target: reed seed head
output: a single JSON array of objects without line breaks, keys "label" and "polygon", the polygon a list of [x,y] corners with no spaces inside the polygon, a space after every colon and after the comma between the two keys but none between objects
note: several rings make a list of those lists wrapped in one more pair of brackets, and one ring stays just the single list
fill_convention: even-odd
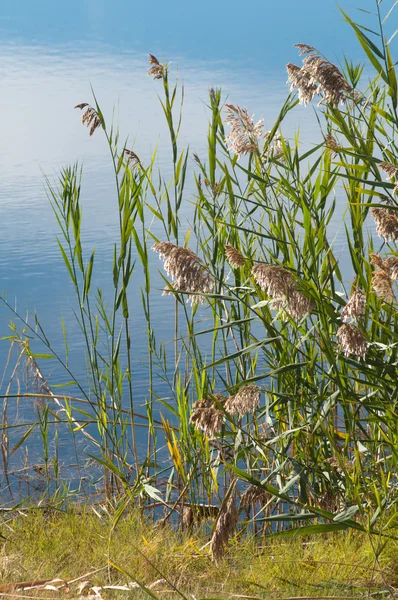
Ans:
[{"label": "reed seed head", "polygon": [[398,280],[398,258],[393,256],[388,258],[384,261],[384,266],[388,269],[391,280],[394,281]]},{"label": "reed seed head", "polygon": [[231,131],[224,141],[230,150],[240,157],[258,150],[258,139],[262,136],[263,128],[263,118],[254,125],[253,117],[250,117],[246,108],[242,109],[241,107],[230,104],[226,104],[226,108],[227,114],[226,121],[231,127]]},{"label": "reed seed head", "polygon": [[386,301],[395,301],[395,295],[393,290],[392,283],[398,276],[398,259],[395,257],[390,257],[384,260],[377,254],[370,254],[370,263],[379,268],[373,272],[372,279],[372,286],[377,295],[378,295]]},{"label": "reed seed head", "polygon": [[364,314],[366,306],[366,298],[361,290],[357,289],[350,297],[350,298],[343,310],[341,314],[341,318],[343,322],[347,322],[350,319],[357,321]]},{"label": "reed seed head", "polygon": [[336,334],[339,341],[339,348],[347,357],[352,354],[357,356],[360,359],[365,359],[368,345],[364,335],[360,329],[354,325],[344,323],[346,324],[341,325]]},{"label": "reed seed head", "polygon": [[282,138],[280,134],[276,133],[270,141],[271,131],[267,131],[264,136],[264,140],[266,145],[268,142],[268,146],[265,153],[265,158],[279,157],[283,159],[285,158],[283,155],[283,149]]},{"label": "reed seed head", "polygon": [[334,158],[336,157],[338,153],[337,152],[340,148],[340,146],[337,141],[331,134],[327,134],[325,137],[325,145],[333,159]]},{"label": "reed seed head", "polygon": [[272,301],[272,306],[277,310],[281,309],[288,313],[295,319],[299,321],[306,315],[311,313],[314,308],[314,303],[300,292],[296,290],[294,290],[289,293],[289,295],[282,298],[278,298]]},{"label": "reed seed head", "polygon": [[225,245],[225,252],[227,260],[232,267],[235,268],[239,268],[244,266],[245,264],[245,258],[236,248],[231,245]]},{"label": "reed seed head", "polygon": [[262,506],[266,504],[270,500],[271,496],[269,492],[264,489],[260,487],[255,485],[251,485],[242,495],[240,502],[240,506],[245,508],[258,503]]},{"label": "reed seed head", "polygon": [[398,194],[398,166],[391,163],[386,162],[383,162],[379,163],[380,168],[387,174],[387,179],[390,180],[394,178],[396,181],[394,188],[394,193]]},{"label": "reed seed head", "polygon": [[137,154],[131,150],[130,150],[126,148],[124,152],[127,156],[127,164],[133,169],[135,169],[141,166],[141,162]]},{"label": "reed seed head", "polygon": [[372,278],[372,286],[377,295],[379,296],[387,302],[394,302],[396,299],[393,289],[392,284],[392,279],[390,274],[388,270],[381,269],[383,270],[377,270],[373,273]]},{"label": "reed seed head", "polygon": [[152,75],[154,80],[161,79],[163,78],[165,72],[165,68],[163,64],[159,62],[157,58],[153,55],[149,53],[149,64],[151,65],[148,71],[148,75]]},{"label": "reed seed head", "polygon": [[238,514],[234,494],[232,494],[220,512],[210,543],[210,549],[213,560],[217,563],[222,559],[230,537],[235,533],[238,521]]},{"label": "reed seed head", "polygon": [[261,388],[255,385],[248,385],[239,389],[235,395],[229,397],[225,404],[225,410],[232,415],[237,414],[242,417],[249,412],[254,412],[259,407],[261,395]]},{"label": "reed seed head", "polygon": [[252,273],[256,281],[263,291],[264,291],[273,299],[272,306],[277,310],[281,309],[289,313],[295,319],[299,320],[312,311],[314,307],[314,303],[296,289],[296,285],[293,275],[284,267],[259,263],[253,267]]},{"label": "reed seed head", "polygon": [[82,109],[86,108],[86,109],[82,116],[82,123],[87,126],[90,130],[88,135],[92,136],[94,132],[101,124],[101,120],[96,110],[87,103],[82,103],[75,106],[75,108]]},{"label": "reed seed head", "polygon": [[378,254],[370,253],[370,263],[375,266],[376,266],[380,269],[385,269],[384,260]]},{"label": "reed seed head", "polygon": [[295,284],[293,276],[288,270],[283,267],[275,265],[271,265],[264,263],[259,263],[253,267],[252,272],[253,275],[260,288],[270,296],[276,298],[283,298],[291,293],[295,288]]},{"label": "reed seed head", "polygon": [[387,179],[390,179],[389,180],[398,176],[398,166],[388,162],[380,162],[379,165],[382,170],[387,174]]},{"label": "reed seed head", "polygon": [[387,208],[376,208],[374,207],[370,209],[370,213],[374,219],[376,224],[376,231],[379,237],[383,237],[386,241],[392,240],[394,241],[398,241],[398,219],[397,212]]},{"label": "reed seed head", "polygon": [[313,81],[312,77],[300,67],[292,63],[288,63],[286,67],[288,74],[288,78],[287,83],[291,83],[290,91],[294,91],[297,87],[299,100],[300,104],[306,105],[311,102],[317,93],[317,85]]},{"label": "reed seed head", "polygon": [[205,398],[197,400],[193,405],[192,409],[193,411],[190,418],[190,423],[194,425],[195,428],[203,431],[205,435],[212,439],[221,433],[224,420],[224,412],[218,408],[216,402],[223,404],[226,402],[226,397],[216,393],[212,399]]},{"label": "reed seed head", "polygon": [[194,304],[199,302],[203,302],[205,298],[202,294],[206,294],[211,293],[213,286],[213,279],[207,271],[201,260],[192,250],[176,245],[171,242],[159,242],[153,246],[153,250],[159,253],[159,257],[164,260],[164,268],[167,274],[173,278],[171,285],[173,289],[165,289],[163,294],[170,294],[173,292],[191,292],[188,296],[187,300]]},{"label": "reed seed head", "polygon": [[306,44],[298,44],[294,45],[299,49],[299,55],[304,56],[302,68],[290,63],[286,66],[289,75],[288,82],[291,82],[291,90],[298,88],[300,103],[306,104],[312,100],[315,95],[322,94],[322,98],[319,104],[325,103],[337,107],[340,102],[344,104],[348,95],[352,94],[353,90],[340,71],[337,66],[324,59],[315,48]]}]

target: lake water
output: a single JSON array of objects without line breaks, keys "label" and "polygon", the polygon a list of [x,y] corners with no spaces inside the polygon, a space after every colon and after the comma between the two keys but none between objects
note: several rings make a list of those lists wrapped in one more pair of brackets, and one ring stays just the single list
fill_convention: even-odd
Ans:
[{"label": "lake water", "polygon": [[[91,84],[109,122],[114,108],[122,139],[128,136],[145,165],[157,145],[159,168],[167,173],[171,168],[168,133],[157,96],[161,84],[147,76],[149,51],[171,65],[171,74],[177,73],[185,88],[184,122],[179,144],[202,156],[206,147],[208,111],[205,104],[210,86],[221,87],[227,101],[246,107],[259,118],[264,116],[266,129],[272,125],[287,94],[285,63],[298,61],[294,43],[305,42],[315,46],[332,61],[338,63],[345,54],[353,60],[363,60],[363,55],[348,25],[344,24],[334,0],[283,0],[279,3],[255,0],[249,3],[204,0],[199,5],[180,1],[143,3],[99,0],[70,0],[66,3],[43,0],[3,0],[0,4],[0,111],[1,127],[0,150],[0,288],[20,313],[36,310],[42,326],[56,348],[63,351],[61,320],[64,316],[69,335],[70,365],[78,380],[85,381],[85,364],[83,342],[73,316],[74,297],[56,241],[57,227],[46,194],[44,174],[53,180],[60,168],[78,160],[84,166],[82,198],[86,250],[96,247],[96,285],[108,290],[111,284],[112,247],[117,229],[116,197],[107,147],[99,130],[91,139],[81,123],[79,111],[72,109],[78,103],[91,100]],[[162,265],[153,254],[153,319],[158,341],[172,340],[173,299],[161,297],[162,282],[156,271]],[[145,323],[138,294],[134,296],[131,325],[134,336],[135,392],[139,403],[144,401],[147,387],[139,358],[147,354]],[[299,127],[304,145],[316,142],[316,128],[312,107],[298,107],[287,120],[283,131],[290,136]],[[188,221],[192,211],[193,180],[191,175],[182,209],[182,218]],[[69,379],[54,362],[43,366],[53,384]],[[337,248],[343,248],[344,233],[339,212],[334,223]],[[0,307],[0,336],[7,335],[10,313]],[[0,344],[0,370],[7,360],[8,344]],[[142,282],[141,269],[136,267],[133,287],[138,290]],[[363,18],[344,1],[341,6],[356,18]],[[373,10],[374,1],[361,0],[361,8]]]}]

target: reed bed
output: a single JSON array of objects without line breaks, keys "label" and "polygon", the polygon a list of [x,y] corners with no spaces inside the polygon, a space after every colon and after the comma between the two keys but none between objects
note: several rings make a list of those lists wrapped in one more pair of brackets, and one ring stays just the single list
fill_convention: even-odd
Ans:
[{"label": "reed bed", "polygon": [[[377,31],[369,31],[343,13],[367,56],[366,71],[346,60],[340,69],[308,44],[297,44],[301,65],[287,64],[290,91],[271,130],[265,133],[262,119],[256,122],[245,107],[223,103],[220,89],[210,89],[207,156],[193,155],[179,143],[185,93],[169,66],[150,54],[148,73],[154,80],[170,133],[172,176],[169,182],[155,172],[156,155],[145,165],[135,150],[121,143],[118,129],[108,124],[95,95],[92,104],[78,103],[93,141],[102,134],[107,140],[115,181],[115,208],[119,216],[119,237],[115,240],[110,295],[91,288],[96,252],[83,247],[82,168],[77,164],[62,169],[57,184],[47,181],[49,197],[59,228],[59,248],[76,294],[76,316],[85,347],[87,382],[77,381],[69,366],[66,330],[64,356],[54,349],[35,314],[33,325],[2,299],[14,314],[10,339],[18,357],[3,399],[2,453],[5,485],[12,499],[18,495],[13,490],[10,462],[38,432],[42,441],[40,502],[59,509],[74,496],[96,490],[118,507],[111,517],[115,527],[125,512],[136,509],[161,524],[203,528],[210,543],[204,551],[219,565],[233,540],[242,540],[247,533],[261,540],[354,530],[367,538],[377,557],[379,546],[396,537],[398,419],[397,374],[398,313],[396,301],[398,220],[398,97],[396,71],[387,36],[391,20],[379,1],[375,3]],[[142,305],[146,320],[147,352],[148,393],[138,398],[133,373],[135,331],[131,330],[131,294],[138,268],[143,270]],[[151,251],[159,255],[165,295],[175,297],[173,350],[158,338],[153,327],[152,290]],[[319,122],[319,141],[304,151],[297,136],[288,140],[283,133],[284,118],[299,104],[311,104]],[[67,429],[76,455],[76,485],[62,477],[57,453],[60,427]],[[73,385],[73,395],[60,394],[45,378],[45,358],[59,361]],[[337,204],[345,206],[346,256],[338,257],[329,232]],[[180,216],[192,164],[195,185],[193,225],[190,234]],[[8,419],[10,398],[34,402],[32,420],[13,423]],[[17,372],[25,364],[32,391],[15,389]],[[32,349],[36,342],[46,349],[39,354]]]}]

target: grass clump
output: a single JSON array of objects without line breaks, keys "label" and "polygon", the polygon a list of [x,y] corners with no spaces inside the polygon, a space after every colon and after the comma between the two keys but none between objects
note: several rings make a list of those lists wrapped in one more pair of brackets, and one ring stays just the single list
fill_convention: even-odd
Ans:
[{"label": "grass clump", "polygon": [[[352,531],[302,538],[264,540],[251,537],[233,541],[224,559],[216,565],[212,562],[206,535],[201,529],[180,533],[170,526],[160,527],[143,519],[140,513],[131,513],[120,519],[115,527],[110,511],[100,517],[91,510],[59,512],[30,511],[3,519],[0,530],[6,539],[1,541],[2,583],[53,579],[74,580],[86,574],[91,586],[122,586],[134,580],[148,586],[161,579],[165,581],[158,585],[163,591],[172,584],[179,592],[200,597],[228,594],[248,594],[264,598],[278,597],[282,595],[309,596],[339,595],[365,597],[371,592],[387,592],[397,583],[398,546],[392,542],[382,543],[376,560],[372,543],[365,534]],[[104,595],[127,594],[108,589],[100,592]]]}]

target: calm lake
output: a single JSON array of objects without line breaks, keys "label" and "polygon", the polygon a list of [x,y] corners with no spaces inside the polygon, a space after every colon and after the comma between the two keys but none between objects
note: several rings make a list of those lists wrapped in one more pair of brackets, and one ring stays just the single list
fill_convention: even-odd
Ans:
[{"label": "calm lake", "polygon": [[[96,0],[70,0],[66,3],[43,0],[2,0],[0,7],[0,112],[1,118],[0,159],[0,210],[2,226],[0,240],[0,290],[22,315],[36,311],[44,330],[56,349],[62,353],[63,343],[61,321],[64,317],[69,339],[70,367],[79,381],[85,382],[85,359],[83,341],[74,317],[75,299],[56,241],[57,227],[46,193],[45,176],[54,181],[60,168],[77,161],[83,164],[83,186],[82,191],[84,242],[87,252],[96,247],[95,285],[107,290],[112,284],[112,249],[117,230],[116,196],[108,150],[100,130],[91,139],[74,105],[92,100],[92,85],[108,122],[113,118],[120,125],[121,139],[126,138],[145,164],[157,146],[158,152],[157,166],[165,174],[172,173],[168,131],[157,95],[161,85],[147,76],[149,52],[171,65],[172,76],[177,73],[185,88],[184,120],[179,144],[201,156],[205,153],[208,119],[207,96],[210,86],[221,87],[226,101],[246,107],[257,119],[264,117],[266,130],[271,127],[288,92],[285,63],[298,61],[294,43],[304,42],[315,46],[334,63],[341,64],[344,55],[353,60],[363,60],[361,49],[333,0],[284,0],[277,2],[254,0],[249,3],[204,0],[198,4],[175,0],[149,3]],[[145,367],[141,364],[147,353],[147,341],[139,291],[144,279],[139,264],[134,274],[131,327],[134,337],[134,388],[138,404],[144,403],[147,388]],[[172,341],[174,300],[161,296],[162,280],[156,271],[162,267],[156,254],[152,254],[152,311],[157,340]],[[291,136],[299,128],[303,145],[317,142],[313,107],[299,107],[289,115],[283,128],[285,135]],[[337,209],[332,231],[336,249],[344,252],[344,230],[341,219],[344,207]],[[192,213],[194,183],[191,173],[181,214],[187,230]],[[41,365],[51,384],[67,381],[68,377],[54,361]],[[0,306],[0,336],[8,335],[9,311]],[[0,370],[6,363],[10,344],[5,341],[0,344]],[[348,1],[340,5],[356,18],[360,16]],[[361,8],[373,10],[373,0],[360,0]]]}]

